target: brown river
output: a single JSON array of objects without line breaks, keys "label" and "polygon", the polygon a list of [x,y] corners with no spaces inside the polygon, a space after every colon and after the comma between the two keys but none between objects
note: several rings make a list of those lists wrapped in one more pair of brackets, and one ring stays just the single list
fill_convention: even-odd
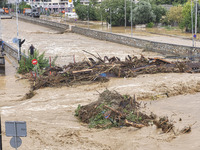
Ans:
[{"label": "brown river", "polygon": [[[27,121],[27,137],[22,138],[23,142],[19,150],[199,150],[200,148],[200,108],[200,91],[200,74],[165,74],[143,75],[129,79],[111,79],[108,83],[103,83],[70,87],[54,88],[48,88],[37,90],[34,97],[23,101],[22,98],[29,90],[29,85],[28,81],[21,79],[19,75],[16,75],[16,71],[11,62],[7,59],[6,64],[6,76],[0,76],[0,107],[2,120],[3,140],[3,149],[8,150],[14,149],[9,145],[10,137],[5,137],[5,121]],[[176,132],[186,126],[192,125],[192,132],[188,134],[175,135],[174,133],[170,133],[164,134],[154,126],[146,127],[138,130],[132,127],[113,128],[104,130],[98,129],[90,129],[87,125],[80,122],[74,115],[74,111],[79,104],[83,105],[88,104],[98,99],[98,93],[106,89],[115,90],[122,94],[136,95],[139,99],[147,102],[147,112],[153,112],[160,116],[168,115],[170,120],[174,121]],[[123,58],[127,55],[138,55],[142,54],[149,57],[157,56],[162,57],[162,55],[156,53],[144,52],[140,49],[130,47],[104,41],[100,41],[71,33],[59,34],[50,29],[27,23],[20,22],[20,36],[26,39],[26,43],[23,45],[24,51],[28,48],[31,42],[41,52],[46,52],[46,56],[52,56],[56,53],[59,57],[58,62],[61,65],[71,61],[71,56],[76,55],[77,61],[84,59],[85,55],[82,50],[86,50],[93,53],[97,52],[102,56],[106,55],[111,56],[117,56]],[[15,35],[14,20],[2,20],[3,28],[3,39],[12,44],[12,39]],[[166,97],[166,91],[170,97]],[[181,117],[182,121],[178,121]],[[65,58],[60,56],[67,56]]]}]

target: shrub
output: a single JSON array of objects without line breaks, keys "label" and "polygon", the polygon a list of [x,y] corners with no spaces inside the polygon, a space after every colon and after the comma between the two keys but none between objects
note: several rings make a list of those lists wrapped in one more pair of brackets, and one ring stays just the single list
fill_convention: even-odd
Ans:
[{"label": "shrub", "polygon": [[154,27],[154,23],[153,22],[149,22],[151,23],[148,23],[146,27],[149,28],[150,28]]},{"label": "shrub", "polygon": [[[19,63],[18,73],[24,74],[29,72],[35,69],[35,65],[32,64],[32,60],[35,59],[38,61],[37,65],[36,65],[38,70],[41,75],[42,73],[42,69],[47,67],[49,66],[48,59],[43,56],[45,56],[45,52],[43,52],[40,56],[39,53],[37,50],[35,50],[34,55],[30,55],[30,54],[29,52],[28,56],[22,56],[21,59]],[[54,57],[56,58],[51,62],[53,62],[52,65],[55,65],[55,60],[56,59],[58,58],[56,57]]]}]

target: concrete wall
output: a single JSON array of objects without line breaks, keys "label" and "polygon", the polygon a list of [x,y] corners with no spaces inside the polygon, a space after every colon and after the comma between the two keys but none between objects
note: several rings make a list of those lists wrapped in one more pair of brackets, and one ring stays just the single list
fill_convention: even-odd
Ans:
[{"label": "concrete wall", "polygon": [[5,50],[6,54],[10,54],[8,55],[10,56],[16,60],[18,60],[18,50],[10,45],[8,43],[4,42],[3,46],[4,48],[4,52]]},{"label": "concrete wall", "polygon": [[[30,16],[19,15],[19,20],[21,20],[27,22],[36,24],[40,25],[54,29],[58,31],[64,32],[65,30],[69,29],[69,25],[55,22],[51,21],[43,20],[42,19],[29,17]],[[14,13],[13,16],[15,17]]]},{"label": "concrete wall", "polygon": [[126,45],[129,46],[140,48],[151,51],[153,51],[166,54],[174,54],[178,56],[185,56],[192,55],[196,55],[200,53],[200,47],[195,48],[187,46],[171,44],[166,43],[162,43],[145,40],[134,38],[133,38],[126,36],[116,34],[105,32],[94,30],[84,28],[73,26],[71,30],[72,30],[72,32],[90,37],[97,39],[102,40],[113,42]]}]

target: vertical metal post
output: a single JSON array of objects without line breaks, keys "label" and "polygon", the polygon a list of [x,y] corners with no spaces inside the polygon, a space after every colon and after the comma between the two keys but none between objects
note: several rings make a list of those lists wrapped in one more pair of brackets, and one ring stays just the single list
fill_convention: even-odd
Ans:
[{"label": "vertical metal post", "polygon": [[192,0],[191,1],[191,17],[192,29],[192,45],[194,48],[194,41],[193,28],[193,13],[192,4]]},{"label": "vertical metal post", "polygon": [[[19,34],[18,23],[18,5],[19,1],[17,0],[16,1],[16,17],[17,31],[17,40],[19,38]],[[20,51],[19,40],[18,43],[18,61],[20,61]]]},{"label": "vertical metal post", "polygon": [[31,9],[31,17],[33,17],[33,0],[32,1],[31,6],[32,4]]},{"label": "vertical metal post", "polygon": [[2,150],[2,138],[1,125],[1,115],[0,117],[0,150]]},{"label": "vertical metal post", "polygon": [[126,28],[126,21],[127,23],[126,18],[126,0],[125,1],[125,30]]},{"label": "vertical metal post", "polygon": [[111,11],[111,7],[110,9],[110,31],[112,34],[112,17],[111,19],[112,16]]},{"label": "vertical metal post", "polygon": [[133,18],[132,14],[133,16],[132,12],[133,14],[132,9],[133,0],[131,0],[131,38],[133,35],[133,26],[132,28],[133,24],[133,19],[132,16]]},{"label": "vertical metal post", "polygon": [[17,147],[15,149],[17,150],[18,145],[16,144],[18,144],[17,141],[17,129],[16,122],[14,122],[14,131],[16,131],[15,134],[15,138],[14,136],[15,140],[15,145],[16,143],[15,147]]},{"label": "vertical metal post", "polygon": [[89,20],[90,22],[89,15],[89,10],[90,8],[88,3],[88,30],[89,28]]},{"label": "vertical metal post", "polygon": [[197,32],[197,0],[196,0],[196,4],[195,15],[195,46],[196,48],[196,44]]}]

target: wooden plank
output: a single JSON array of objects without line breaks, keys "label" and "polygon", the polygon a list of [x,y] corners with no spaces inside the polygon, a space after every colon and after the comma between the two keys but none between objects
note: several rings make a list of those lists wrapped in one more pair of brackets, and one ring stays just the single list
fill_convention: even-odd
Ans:
[{"label": "wooden plank", "polygon": [[90,69],[83,69],[85,70],[72,71],[73,74],[79,73],[92,72],[94,70]]}]

